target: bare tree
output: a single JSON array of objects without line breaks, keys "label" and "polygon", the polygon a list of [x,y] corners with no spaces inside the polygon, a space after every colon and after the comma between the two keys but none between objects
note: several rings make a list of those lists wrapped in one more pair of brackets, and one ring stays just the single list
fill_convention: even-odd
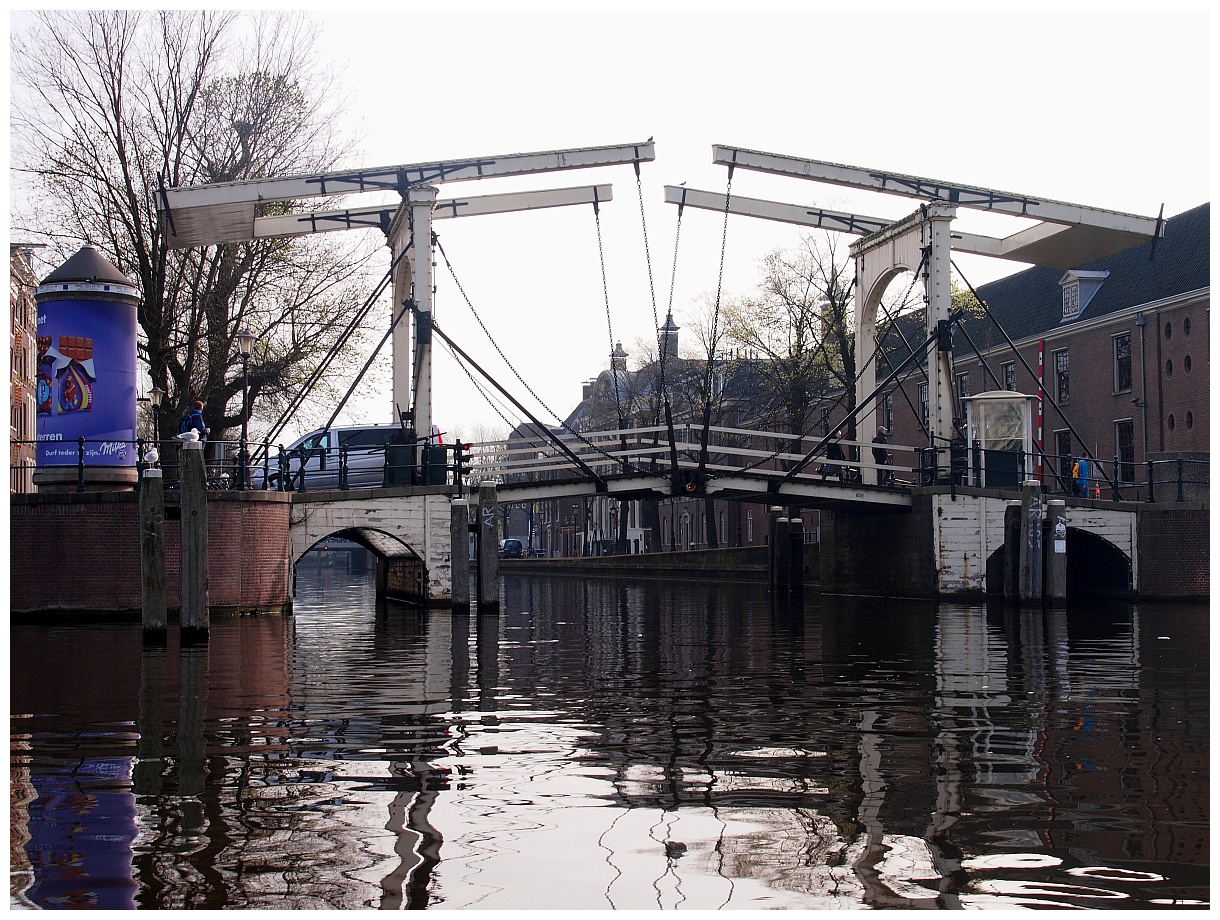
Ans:
[{"label": "bare tree", "polygon": [[[13,218],[14,226],[40,236],[64,256],[86,241],[97,245],[120,270],[134,279],[141,291],[139,352],[153,383],[169,393],[167,404],[182,411],[193,398],[202,399],[214,433],[239,425],[242,411],[242,374],[234,337],[244,327],[260,337],[250,368],[250,395],[254,413],[273,418],[321,358],[339,341],[352,309],[363,299],[359,285],[374,241],[265,241],[174,251],[156,210],[159,188],[314,172],[334,166],[350,147],[336,131],[334,84],[315,67],[309,26],[300,15],[270,14],[248,17],[220,11],[105,11],[37,13],[31,28],[13,38],[13,162],[33,183],[33,208]],[[336,378],[350,367],[341,360],[331,367]],[[161,413],[165,426],[174,424],[174,411]]]}]

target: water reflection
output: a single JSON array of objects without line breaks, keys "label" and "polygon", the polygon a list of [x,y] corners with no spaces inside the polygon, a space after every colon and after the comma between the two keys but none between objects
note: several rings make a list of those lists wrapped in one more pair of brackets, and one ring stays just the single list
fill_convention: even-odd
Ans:
[{"label": "water reflection", "polygon": [[777,612],[755,586],[506,578],[499,617],[457,616],[375,603],[371,579],[348,561],[300,567],[295,615],[217,620],[206,646],[143,646],[138,623],[13,627],[13,900],[39,906],[291,908],[538,908],[1147,907],[1208,901],[1207,609],[1148,606],[1051,612],[808,596],[803,609]]}]

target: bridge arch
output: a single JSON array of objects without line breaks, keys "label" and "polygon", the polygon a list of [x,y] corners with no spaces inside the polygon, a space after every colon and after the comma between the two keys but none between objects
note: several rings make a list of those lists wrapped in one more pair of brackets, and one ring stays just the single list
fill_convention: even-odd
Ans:
[{"label": "bridge arch", "polygon": [[[1082,528],[1068,526],[1067,531],[1067,595],[1069,599],[1104,596],[1109,597],[1125,596],[1133,592],[1132,561],[1126,552],[1106,538]],[[1004,594],[1004,548],[1001,544],[988,558],[986,565],[986,589],[989,594]]]}]

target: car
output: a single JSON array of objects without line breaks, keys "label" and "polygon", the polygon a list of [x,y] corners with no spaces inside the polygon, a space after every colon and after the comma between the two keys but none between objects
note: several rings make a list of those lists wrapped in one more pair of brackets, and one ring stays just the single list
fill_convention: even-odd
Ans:
[{"label": "car", "polygon": [[507,538],[500,541],[498,554],[499,558],[522,558],[525,553],[522,540],[515,538]]},{"label": "car", "polygon": [[[298,490],[302,487],[300,471],[304,470],[304,489],[309,490],[340,489],[341,456],[346,453],[346,487],[351,488],[379,487],[386,484],[412,482],[409,452],[405,450],[400,453],[393,448],[403,446],[402,429],[397,425],[366,425],[337,427],[315,430],[299,438],[285,449],[289,467],[289,481],[285,488]],[[273,447],[266,477],[268,489],[280,489],[280,473],[277,450]],[[264,471],[262,463],[256,463],[251,472],[252,488],[263,488]],[[439,430],[433,425],[433,441],[440,444],[441,438]]]}]

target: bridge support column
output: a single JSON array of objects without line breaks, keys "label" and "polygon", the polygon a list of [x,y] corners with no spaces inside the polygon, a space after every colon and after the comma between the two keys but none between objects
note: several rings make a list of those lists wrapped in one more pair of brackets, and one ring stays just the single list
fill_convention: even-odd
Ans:
[{"label": "bridge support column", "polygon": [[140,495],[141,585],[142,625],[146,636],[154,637],[165,633],[167,628],[165,555],[165,509],[163,473],[161,469],[148,469],[143,472]]},{"label": "bridge support column", "polygon": [[451,504],[451,524],[450,528],[451,550],[451,586],[452,610],[460,612],[468,612],[470,604],[469,553],[469,505],[465,499],[454,499]]},{"label": "bridge support column", "polygon": [[1022,486],[1019,597],[1021,601],[1041,600],[1043,595],[1043,537],[1042,533],[1044,510],[1040,494],[1040,483],[1036,480],[1026,480]]},{"label": "bridge support column", "polygon": [[498,612],[499,604],[498,559],[498,504],[496,483],[488,481],[479,484],[479,530],[477,544],[478,559],[477,568],[477,603],[480,614]]},{"label": "bridge support column", "polygon": [[182,441],[181,507],[181,562],[180,627],[183,641],[206,639],[209,631],[208,586],[207,558],[208,554],[207,512],[203,441]]},{"label": "bridge support column", "polygon": [[1046,560],[1045,594],[1047,601],[1053,605],[1062,605],[1066,599],[1067,575],[1067,535],[1066,506],[1063,500],[1049,501],[1047,506],[1049,544]]}]

